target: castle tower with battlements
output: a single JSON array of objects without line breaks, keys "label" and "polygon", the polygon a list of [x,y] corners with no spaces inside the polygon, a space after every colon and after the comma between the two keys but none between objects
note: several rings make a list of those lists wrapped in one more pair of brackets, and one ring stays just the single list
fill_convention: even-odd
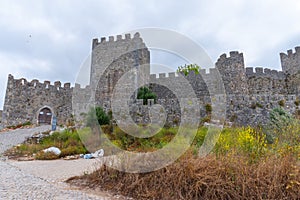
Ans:
[{"label": "castle tower with battlements", "polygon": [[141,70],[141,65],[143,65],[143,71],[139,71],[139,73],[150,74],[150,53],[138,32],[132,38],[130,34],[126,34],[124,39],[121,34],[116,37],[111,36],[107,39],[105,38],[101,38],[100,43],[98,39],[93,39],[92,52],[92,59],[90,81],[91,90],[92,96],[96,96],[95,97],[96,104],[108,109],[110,108],[110,99],[115,86],[119,79],[127,72],[133,69]]},{"label": "castle tower with battlements", "polygon": [[[134,70],[148,77],[151,82],[148,86],[156,93],[158,98],[157,103],[163,106],[168,116],[167,122],[172,123],[178,122],[181,113],[178,99],[171,90],[162,85],[171,85],[175,86],[182,81],[182,77],[178,77],[175,73],[150,75],[150,52],[138,32],[132,36],[128,33],[124,36],[119,35],[115,37],[96,39],[92,40],[92,54],[90,84],[86,88],[82,88],[76,83],[74,88],[68,83],[62,85],[58,80],[52,84],[47,80],[42,83],[37,80],[28,81],[24,78],[16,79],[9,74],[3,113],[3,122],[4,126],[20,124],[29,121],[36,123],[51,123],[51,116],[57,116],[59,124],[65,124],[75,111],[78,114],[87,112],[91,103],[101,106],[108,112],[111,108],[111,97],[117,83],[127,72]],[[205,107],[212,103],[207,84],[214,85],[216,74],[221,76],[226,93],[226,111],[227,121],[241,125],[254,125],[267,123],[270,110],[280,105],[293,114],[299,111],[297,102],[300,98],[300,47],[296,47],[294,53],[291,49],[286,53],[280,53],[282,71],[278,71],[260,67],[256,68],[245,66],[243,54],[233,50],[229,55],[222,54],[213,68],[208,71],[201,69],[199,74],[191,73],[184,77],[191,85],[200,103],[201,117],[206,117]],[[137,122],[145,122],[142,115],[145,110],[141,102],[137,101],[132,116]],[[71,101],[74,96],[78,97],[78,101]],[[150,105],[154,104],[154,100],[149,100]],[[75,106],[79,110],[74,110]]]},{"label": "castle tower with battlements", "polygon": [[248,93],[248,87],[245,70],[244,59],[243,54],[236,51],[231,51],[228,58],[226,54],[221,55],[219,59],[218,59],[216,63],[216,67],[221,75],[225,88],[226,93],[229,94],[243,94],[247,95]]}]

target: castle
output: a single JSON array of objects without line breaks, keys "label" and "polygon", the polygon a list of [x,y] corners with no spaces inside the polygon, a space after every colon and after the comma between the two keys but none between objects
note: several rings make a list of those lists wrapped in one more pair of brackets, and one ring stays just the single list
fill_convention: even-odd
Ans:
[{"label": "castle", "polygon": [[[90,84],[83,89],[78,83],[72,88],[69,82],[62,85],[59,80],[51,84],[48,80],[42,83],[37,80],[28,81],[24,78],[16,79],[9,74],[2,118],[2,124],[7,125],[14,125],[29,121],[40,124],[51,123],[52,116],[56,116],[59,124],[65,124],[68,119],[74,115],[87,112],[92,101],[109,112],[111,106],[110,101],[115,86],[124,73],[143,64],[143,74],[149,77],[152,82],[148,85],[158,98],[156,102],[164,107],[167,113],[167,122],[173,124],[180,120],[180,107],[175,95],[167,88],[161,84],[165,82],[173,83],[178,82],[179,78],[175,73],[150,75],[150,52],[138,32],[133,36],[127,33],[124,37],[119,34],[116,38],[112,36],[108,38],[94,39],[92,43],[92,52]],[[254,68],[245,67],[243,54],[235,51],[221,55],[215,64],[215,68],[208,70],[200,70],[200,74],[190,73],[185,77],[191,85],[200,103],[201,118],[205,118],[209,113],[206,106],[211,104],[211,98],[205,81],[218,72],[223,80],[226,96],[226,121],[242,125],[255,125],[267,123],[270,110],[281,105],[292,114],[299,114],[300,82],[300,47],[296,47],[294,53],[291,49],[280,55],[282,71],[278,71],[259,67]],[[141,100],[131,104],[131,114],[135,121],[147,123],[147,117],[143,116],[147,110]],[[147,101],[151,105],[155,102],[151,100]],[[103,66],[108,66],[103,72]]]}]

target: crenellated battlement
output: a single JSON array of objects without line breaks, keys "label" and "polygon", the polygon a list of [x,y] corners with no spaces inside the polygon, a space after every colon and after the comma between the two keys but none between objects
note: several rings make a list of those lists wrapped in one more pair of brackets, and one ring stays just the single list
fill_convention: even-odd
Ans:
[{"label": "crenellated battlement", "polygon": [[54,84],[51,84],[51,82],[47,80],[45,80],[42,84],[39,80],[35,79],[29,81],[26,79],[25,78],[15,79],[13,75],[9,74],[8,81],[8,86],[11,88],[17,88],[22,87],[23,90],[24,88],[25,87],[30,88],[49,89],[53,89],[57,90],[64,89],[72,89],[70,83],[64,83],[63,87],[60,81],[55,81]]},{"label": "crenellated battlement", "polygon": [[296,46],[298,47],[295,47],[295,51],[292,50],[294,49],[291,49],[287,50],[287,53],[282,53],[284,52],[280,53],[281,58],[282,57],[290,57],[290,58],[298,54],[300,54],[300,46]]},{"label": "crenellated battlement", "polygon": [[287,55],[286,53],[280,53],[280,56],[282,68],[283,72],[284,72],[287,74],[295,74],[299,72],[300,70],[300,47],[298,46],[299,47],[295,47],[295,52],[291,49],[287,51]]},{"label": "crenellated battlement", "polygon": [[183,77],[184,77],[189,80],[198,78],[207,79],[220,76],[219,75],[219,73],[218,69],[214,68],[209,68],[208,71],[205,69],[200,69],[198,74],[197,75],[194,71],[190,71],[186,77],[183,73],[181,77],[177,72],[162,73],[156,74],[151,74],[150,76],[150,80],[153,82],[160,80],[165,80],[167,79],[171,81],[173,80],[175,81],[180,79]]},{"label": "crenellated battlement", "polygon": [[248,78],[251,77],[267,77],[275,79],[285,79],[286,77],[285,73],[281,71],[273,70],[267,68],[257,67],[255,68],[251,67],[247,67],[246,70],[246,75]]},{"label": "crenellated battlement", "polygon": [[144,47],[143,45],[144,49],[146,47],[144,43],[143,42],[142,38],[141,38],[139,32],[135,33],[133,37],[129,33],[124,35],[110,36],[108,38],[104,37],[101,37],[100,40],[100,42],[98,38],[94,38],[92,42],[92,49],[93,49],[100,45],[104,46],[109,45],[120,45],[120,43],[124,43],[128,42],[135,41],[143,43]]},{"label": "crenellated battlement", "polygon": [[237,61],[242,61],[244,60],[243,55],[243,53],[239,53],[238,51],[231,51],[230,53],[229,51],[229,55],[228,57],[226,53],[225,55],[225,53],[221,55],[218,59],[216,63],[217,66],[220,65],[224,64],[224,62],[232,61],[236,62]]}]

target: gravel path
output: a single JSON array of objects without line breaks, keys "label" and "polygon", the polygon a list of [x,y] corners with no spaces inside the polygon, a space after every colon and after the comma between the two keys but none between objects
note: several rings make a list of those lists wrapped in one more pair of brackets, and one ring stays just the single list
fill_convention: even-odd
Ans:
[{"label": "gravel path", "polygon": [[51,129],[51,126],[42,126],[38,127],[30,129],[19,129],[12,131],[0,133],[0,155],[6,150],[18,144],[23,142],[26,138],[27,137],[29,137],[35,133],[42,132],[44,132]]},{"label": "gravel path", "polygon": [[85,171],[89,171],[93,169],[91,167],[94,161],[90,160],[66,161],[62,160],[52,161],[30,161],[26,162],[6,161],[1,155],[6,149],[23,142],[25,138],[37,132],[42,132],[50,129],[50,126],[43,126],[31,129],[21,129],[9,132],[1,133],[0,134],[0,199],[42,199],[44,200],[53,199],[116,199],[117,198],[105,193],[96,195],[85,193],[81,191],[73,189],[70,186],[63,182],[65,179],[75,175],[80,175]]}]

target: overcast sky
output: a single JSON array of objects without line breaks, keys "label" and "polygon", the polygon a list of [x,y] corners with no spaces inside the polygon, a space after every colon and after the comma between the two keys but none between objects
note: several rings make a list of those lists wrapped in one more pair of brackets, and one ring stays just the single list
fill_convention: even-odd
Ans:
[{"label": "overcast sky", "polygon": [[[144,27],[153,27],[170,29],[186,35],[203,47],[215,63],[220,54],[235,50],[243,52],[247,66],[261,66],[276,69],[280,69],[279,53],[300,45],[300,0],[228,0],[224,1],[210,0],[188,0],[184,1],[164,0],[109,0],[105,1],[99,0],[90,0],[84,1],[72,0],[68,1],[60,0],[44,1],[40,0],[12,1],[0,0],[0,8],[0,108],[3,104],[8,74],[12,74],[17,78],[33,79],[68,82],[74,83],[79,68],[91,51],[91,43],[93,38],[119,34]],[[173,66],[175,71],[177,66]]]}]

